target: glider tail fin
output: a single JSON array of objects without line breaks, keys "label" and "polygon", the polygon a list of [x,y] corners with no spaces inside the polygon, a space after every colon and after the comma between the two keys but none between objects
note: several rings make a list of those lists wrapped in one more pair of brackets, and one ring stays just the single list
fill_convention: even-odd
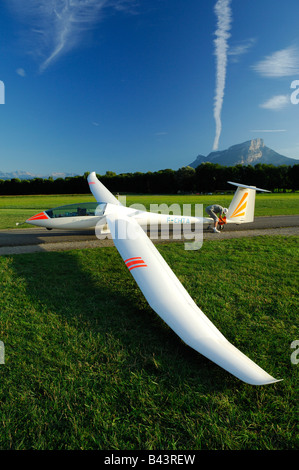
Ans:
[{"label": "glider tail fin", "polygon": [[227,221],[239,224],[244,223],[253,222],[254,218],[255,201],[256,191],[269,192],[269,191],[257,188],[254,186],[250,186],[244,185],[237,183],[227,182],[238,187],[235,193],[232,201],[228,209],[227,217]]}]

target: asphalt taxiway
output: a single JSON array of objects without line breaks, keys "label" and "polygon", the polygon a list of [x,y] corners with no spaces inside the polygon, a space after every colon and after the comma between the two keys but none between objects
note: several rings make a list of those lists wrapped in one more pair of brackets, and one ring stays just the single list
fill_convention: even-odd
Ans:
[{"label": "asphalt taxiway", "polygon": [[[29,228],[16,228],[9,230],[0,230],[0,255],[4,255],[39,252],[56,251],[96,247],[113,246],[113,241],[110,236],[104,239],[98,239],[95,234],[95,230],[72,231],[60,230],[54,230],[49,231],[44,228],[35,227]],[[256,217],[252,223],[238,225],[232,224],[228,224],[220,234],[212,233],[212,229],[204,225],[203,234],[203,240],[212,240],[269,235],[299,236],[299,215],[286,216]],[[184,240],[184,233],[182,229],[180,238],[177,226],[173,225],[172,227],[160,227],[158,231],[151,233],[151,238],[154,243],[162,243],[174,241]],[[192,241],[192,237],[188,240]]]}]

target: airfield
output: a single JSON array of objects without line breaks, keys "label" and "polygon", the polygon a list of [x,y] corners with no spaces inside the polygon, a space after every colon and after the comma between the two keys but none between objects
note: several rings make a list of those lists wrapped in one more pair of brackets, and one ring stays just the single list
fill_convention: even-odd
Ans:
[{"label": "airfield", "polygon": [[[96,237],[94,229],[78,231],[66,230],[53,230],[49,231],[43,228],[33,227],[35,228],[28,228],[8,230],[0,230],[0,255],[7,255],[31,253],[38,252],[61,251],[98,247],[113,246],[113,242],[110,235],[106,239],[100,240]],[[212,230],[205,225],[203,229],[203,241],[208,240],[223,240],[235,238],[250,237],[266,235],[270,235],[299,236],[299,215],[289,215],[286,216],[256,217],[253,223],[239,225],[231,224],[226,226],[219,234],[212,233]],[[172,241],[178,241],[177,235],[173,238],[173,233],[179,234],[175,226],[169,228],[162,226],[154,236],[153,243],[168,243]],[[182,233],[181,241],[185,240]],[[169,234],[169,237],[165,238]]]},{"label": "airfield", "polygon": [[[234,345],[280,382],[262,387],[254,387],[242,382],[184,344],[148,306],[119,256],[111,238],[98,240],[94,230],[68,231],[31,227],[0,230],[1,300],[2,331],[0,339],[5,347],[5,362],[1,367],[2,387],[0,397],[3,426],[0,441],[1,449],[72,450],[80,449],[121,451],[218,450],[289,450],[299,448],[296,434],[297,372],[296,353],[291,346],[297,337],[297,318],[293,313],[297,307],[296,257],[299,231],[299,215],[256,217],[252,224],[227,225],[219,235],[204,227],[203,233],[204,249],[186,254],[183,239],[163,239],[165,226],[159,232],[154,244],[182,281],[196,303]],[[212,292],[216,280],[218,289]]]}]

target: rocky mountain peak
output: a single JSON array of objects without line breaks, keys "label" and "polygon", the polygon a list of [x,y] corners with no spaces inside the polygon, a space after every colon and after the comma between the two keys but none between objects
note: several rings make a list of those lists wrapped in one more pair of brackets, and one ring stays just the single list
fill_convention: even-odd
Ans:
[{"label": "rocky mountain peak", "polygon": [[293,159],[279,154],[265,145],[263,138],[258,138],[234,145],[225,150],[212,152],[206,157],[200,155],[191,163],[188,166],[195,168],[202,163],[212,163],[219,164],[223,166],[248,165],[252,165],[253,166],[259,163],[263,164],[282,165],[293,165],[299,163],[298,160]]}]

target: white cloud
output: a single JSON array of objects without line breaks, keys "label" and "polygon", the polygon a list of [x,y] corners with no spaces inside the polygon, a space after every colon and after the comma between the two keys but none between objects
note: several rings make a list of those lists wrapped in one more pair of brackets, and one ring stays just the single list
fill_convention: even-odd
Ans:
[{"label": "white cloud", "polygon": [[286,129],[254,129],[249,132],[260,133],[271,133],[286,132]]},{"label": "white cloud", "polygon": [[261,108],[274,110],[278,110],[283,108],[290,103],[290,96],[288,95],[277,95],[275,96],[274,96],[265,102],[260,105]]},{"label": "white cloud", "polygon": [[16,71],[16,72],[19,76],[24,77],[26,76],[26,73],[24,69],[22,68],[18,68]]},{"label": "white cloud", "polygon": [[235,45],[230,47],[228,51],[228,56],[231,56],[233,62],[238,62],[239,58],[243,55],[249,52],[249,51],[253,46],[256,42],[256,39],[252,38],[245,40]]},{"label": "white cloud", "polygon": [[214,115],[216,126],[216,132],[213,146],[213,150],[218,150],[219,140],[222,128],[221,118],[221,114],[224,96],[227,63],[228,45],[228,40],[230,36],[229,32],[231,27],[232,16],[230,5],[230,0],[218,0],[214,8],[217,18],[217,30],[215,31],[216,39],[214,39],[216,60],[216,86],[214,102]]},{"label": "white cloud", "polygon": [[275,52],[270,55],[265,57],[265,59],[258,62],[254,65],[252,67],[256,72],[265,77],[284,77],[291,76],[295,75],[299,73],[299,53],[298,48],[292,46]]},{"label": "white cloud", "polygon": [[[6,0],[8,7],[19,17],[30,25],[30,33],[33,35],[32,40],[32,53],[39,58],[44,57],[40,66],[40,71],[44,71],[47,67],[64,54],[68,52],[78,45],[84,36],[84,33],[92,28],[99,22],[103,15],[104,8],[109,7],[120,10],[132,12],[132,6],[136,4],[136,0],[26,0]],[[40,49],[38,51],[36,44],[39,44]]]},{"label": "white cloud", "polygon": [[138,0],[109,0],[110,6],[116,10],[117,11],[124,12],[132,14],[137,14],[138,8]]}]

